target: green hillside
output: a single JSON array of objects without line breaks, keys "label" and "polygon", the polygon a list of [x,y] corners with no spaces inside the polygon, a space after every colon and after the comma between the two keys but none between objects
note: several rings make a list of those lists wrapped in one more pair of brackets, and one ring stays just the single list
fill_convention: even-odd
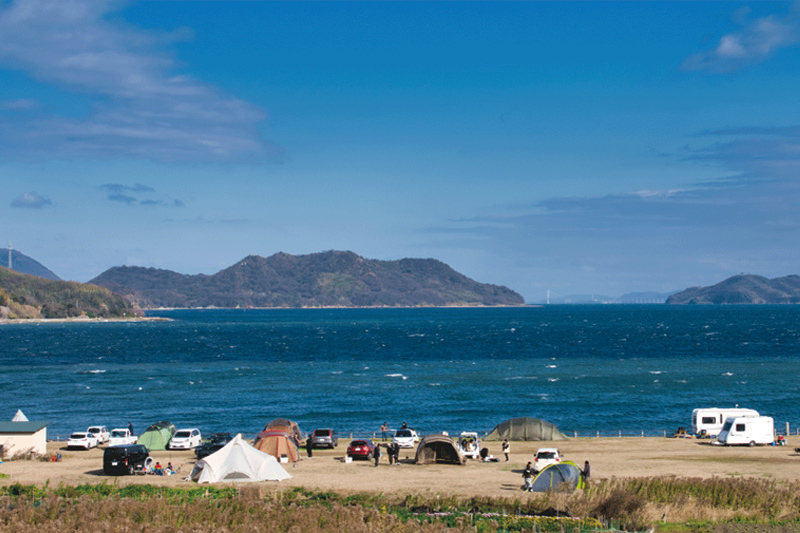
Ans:
[{"label": "green hillside", "polygon": [[105,288],[88,284],[51,280],[19,273],[0,266],[0,318],[67,318],[85,316],[91,318],[112,318],[131,317],[141,313],[128,301]]},{"label": "green hillside", "polygon": [[436,259],[404,259],[393,261],[370,260],[348,251],[330,251],[306,255],[276,254],[267,258],[250,255],[236,264],[213,275],[185,275],[166,270],[137,267],[113,267],[90,282],[120,293],[143,308],[162,307],[283,307],[290,308],[313,307],[407,307],[430,306],[489,306],[524,305],[524,300],[519,294],[506,287],[476,282]]}]

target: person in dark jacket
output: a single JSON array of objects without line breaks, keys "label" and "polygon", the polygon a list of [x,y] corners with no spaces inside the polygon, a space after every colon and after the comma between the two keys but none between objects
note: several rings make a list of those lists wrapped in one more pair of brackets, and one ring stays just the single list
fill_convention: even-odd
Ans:
[{"label": "person in dark jacket", "polygon": [[380,444],[376,444],[374,450],[374,454],[375,464],[376,468],[378,466],[381,453],[380,450]]},{"label": "person in dark jacket", "polygon": [[305,445],[308,457],[311,458],[313,454],[313,443],[312,438],[313,437],[309,436],[306,441]]},{"label": "person in dark jacket", "polygon": [[533,472],[532,462],[529,461],[523,471],[522,477],[523,477],[525,485],[523,491],[527,492],[532,490],[532,483],[534,475]]},{"label": "person in dark jacket", "polygon": [[590,465],[588,461],[585,461],[583,472],[583,474],[584,478],[588,480],[590,476]]}]

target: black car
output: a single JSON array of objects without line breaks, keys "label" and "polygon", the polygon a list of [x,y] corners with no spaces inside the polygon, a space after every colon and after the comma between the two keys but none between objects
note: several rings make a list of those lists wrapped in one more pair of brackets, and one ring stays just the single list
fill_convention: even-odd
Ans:
[{"label": "black car", "polygon": [[145,462],[150,455],[147,449],[144,445],[132,444],[127,445],[113,446],[107,448],[104,453],[103,462],[103,470],[106,475],[116,475],[133,474],[138,470],[143,470]]},{"label": "black car", "polygon": [[201,445],[195,448],[195,452],[197,459],[202,459],[214,453],[224,447],[227,443],[231,441],[233,437],[228,433],[215,433],[210,435]]}]

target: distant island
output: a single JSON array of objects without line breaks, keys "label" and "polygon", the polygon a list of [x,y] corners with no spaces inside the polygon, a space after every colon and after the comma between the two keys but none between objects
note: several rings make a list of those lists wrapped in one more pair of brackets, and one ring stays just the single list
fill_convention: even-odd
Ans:
[{"label": "distant island", "polygon": [[61,280],[56,274],[39,262],[17,250],[9,250],[9,248],[0,248],[0,266],[8,267],[10,269],[18,272],[52,280]]},{"label": "distant island", "polygon": [[666,304],[795,304],[800,303],[800,276],[792,275],[771,279],[762,276],[752,275],[738,275],[729,278],[715,285],[708,287],[693,287],[672,295],[667,299]]},{"label": "distant island", "polygon": [[47,279],[10,270],[0,266],[0,319],[61,319],[82,317],[91,318],[132,318],[142,313],[128,301],[105,288],[87,284]]},{"label": "distant island", "polygon": [[112,267],[89,282],[124,296],[140,308],[178,308],[211,307],[234,308],[377,307],[486,306],[524,306],[523,296],[506,287],[476,282],[436,259],[404,259],[388,261],[366,259],[350,251],[327,251],[307,255],[275,254],[267,258],[252,255],[213,275],[187,275],[160,269],[128,266]]}]

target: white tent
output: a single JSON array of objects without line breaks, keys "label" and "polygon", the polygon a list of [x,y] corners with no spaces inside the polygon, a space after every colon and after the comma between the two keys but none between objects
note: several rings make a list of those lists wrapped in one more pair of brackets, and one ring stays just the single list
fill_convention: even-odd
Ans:
[{"label": "white tent", "polygon": [[30,421],[28,419],[20,409],[18,409],[16,413],[12,419],[13,422],[26,422]]},{"label": "white tent", "polygon": [[241,435],[237,434],[231,441],[218,451],[197,462],[189,477],[199,483],[209,483],[229,481],[256,481],[288,479],[292,477],[281,467],[276,458],[255,448],[242,439]]}]

